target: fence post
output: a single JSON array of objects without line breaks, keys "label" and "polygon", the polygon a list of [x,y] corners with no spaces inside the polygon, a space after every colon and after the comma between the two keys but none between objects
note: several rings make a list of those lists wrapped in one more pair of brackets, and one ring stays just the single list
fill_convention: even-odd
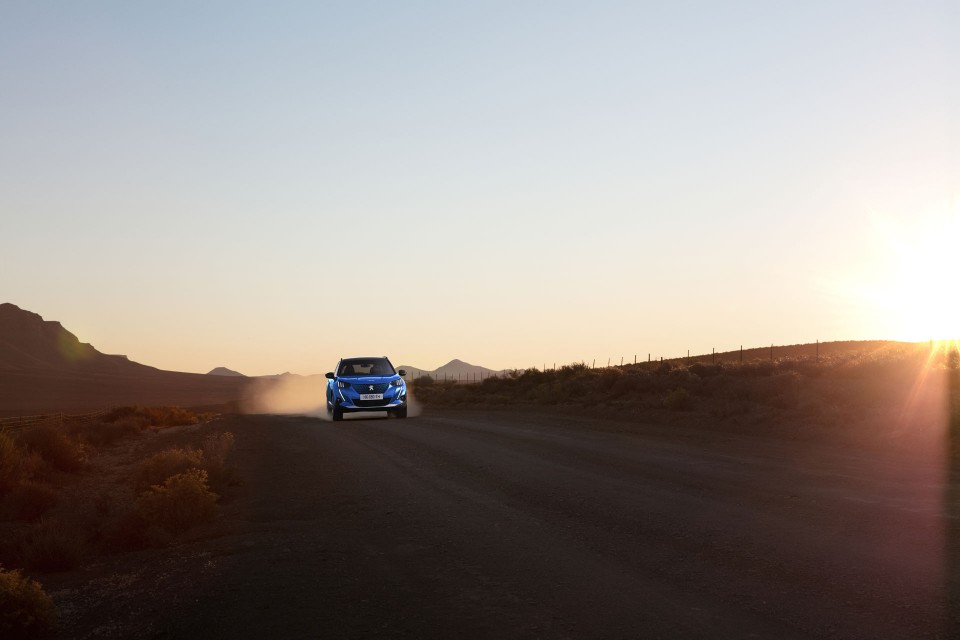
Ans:
[{"label": "fence post", "polygon": [[712,348],[712,359],[711,364],[715,364],[715,348],[716,347]]},{"label": "fence post", "polygon": [[771,361],[772,363],[774,359],[773,354],[774,350],[774,346],[775,345],[771,344],[770,355]]},{"label": "fence post", "polygon": [[740,362],[742,365],[743,361],[743,347],[744,346],[740,345]]},{"label": "fence post", "polygon": [[625,357],[621,356],[621,361],[620,365],[621,367],[623,366],[623,362],[624,358]]},{"label": "fence post", "polygon": [[816,345],[816,362],[819,362],[819,341],[817,338]]},{"label": "fence post", "polygon": [[635,353],[634,360],[634,365],[638,364],[637,363],[637,356]]}]

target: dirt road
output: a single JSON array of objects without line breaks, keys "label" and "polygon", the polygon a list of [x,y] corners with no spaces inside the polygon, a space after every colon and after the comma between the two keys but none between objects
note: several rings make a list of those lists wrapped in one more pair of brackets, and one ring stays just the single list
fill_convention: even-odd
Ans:
[{"label": "dirt road", "polygon": [[225,418],[221,428],[236,433],[235,462],[242,485],[225,498],[220,522],[175,549],[131,554],[93,569],[62,593],[86,593],[88,610],[67,613],[64,637],[97,637],[218,638],[945,638],[944,469],[935,457],[901,458],[758,436],[729,435],[672,427],[649,427],[538,413],[449,411],[406,420],[367,419],[332,423],[301,417],[238,416]]}]

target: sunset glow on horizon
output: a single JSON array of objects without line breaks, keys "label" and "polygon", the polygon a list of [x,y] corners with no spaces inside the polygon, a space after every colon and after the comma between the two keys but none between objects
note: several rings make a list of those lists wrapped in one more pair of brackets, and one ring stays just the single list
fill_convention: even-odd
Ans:
[{"label": "sunset glow on horizon", "polygon": [[494,369],[704,353],[764,345],[875,339],[916,341],[960,339],[960,298],[953,290],[960,221],[960,57],[957,5],[938,2],[814,2],[787,6],[754,1],[729,5],[588,3],[550,6],[508,2],[397,6],[369,3],[163,5],[28,3],[0,7],[0,140],[0,299],[54,320],[100,350],[164,369],[205,372],[221,365],[249,375],[326,372],[343,355],[388,355],[394,363],[432,369],[455,358]]}]

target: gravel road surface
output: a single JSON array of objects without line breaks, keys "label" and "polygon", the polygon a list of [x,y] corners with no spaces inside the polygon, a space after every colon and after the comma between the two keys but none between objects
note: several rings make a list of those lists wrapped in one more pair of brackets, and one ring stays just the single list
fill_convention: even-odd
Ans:
[{"label": "gravel road surface", "polygon": [[306,417],[227,416],[219,427],[236,434],[234,462],[241,485],[224,498],[220,522],[173,549],[126,555],[141,561],[139,570],[104,567],[86,586],[92,602],[88,613],[75,612],[68,636],[191,638],[914,638],[951,637],[945,622],[948,538],[943,464],[933,455],[906,458],[757,435],[719,434],[712,430],[656,426],[523,411],[443,411],[406,420],[350,418],[337,424]]}]

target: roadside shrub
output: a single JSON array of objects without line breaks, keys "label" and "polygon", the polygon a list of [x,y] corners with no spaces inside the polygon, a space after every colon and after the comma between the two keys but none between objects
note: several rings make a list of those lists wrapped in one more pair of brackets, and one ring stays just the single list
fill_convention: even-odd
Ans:
[{"label": "roadside shrub", "polygon": [[56,489],[49,484],[27,481],[20,484],[12,490],[7,498],[7,503],[14,517],[20,520],[31,521],[38,520],[58,502],[58,495]]},{"label": "roadside shrub", "polygon": [[547,375],[545,372],[535,368],[531,368],[523,371],[517,376],[517,379],[522,388],[527,389],[531,388],[542,382]]},{"label": "roadside shrub", "polygon": [[107,552],[122,550],[132,550],[148,548],[156,543],[149,524],[139,512],[134,508],[108,520],[104,526],[100,538],[100,543],[103,550]]},{"label": "roadside shrub", "polygon": [[44,636],[51,631],[55,620],[55,608],[52,600],[44,591],[39,583],[23,576],[19,570],[6,570],[0,567],[0,636],[6,640],[32,639]]},{"label": "roadside shrub", "polygon": [[617,382],[623,378],[623,373],[618,367],[612,367],[610,368],[605,368],[598,377],[599,387],[605,391],[609,391],[614,388]]},{"label": "roadside shrub", "polygon": [[136,483],[138,490],[142,490],[148,487],[162,483],[168,478],[191,469],[203,467],[204,451],[197,449],[181,448],[171,448],[158,453],[141,463],[137,474]]},{"label": "roadside shrub", "polygon": [[201,449],[207,470],[224,467],[227,456],[234,446],[234,436],[230,431],[218,434],[212,434],[204,438]]},{"label": "roadside shrub", "polygon": [[86,462],[86,451],[82,444],[70,438],[57,427],[45,426],[27,430],[21,435],[21,439],[28,451],[36,452],[42,459],[58,470],[70,473],[78,473]]},{"label": "roadside shrub", "polygon": [[946,359],[946,366],[948,369],[955,370],[960,369],[960,351],[956,348],[952,348],[948,353]]},{"label": "roadside shrub", "polygon": [[3,495],[15,487],[20,481],[23,475],[23,465],[25,453],[8,434],[0,432],[0,495]]},{"label": "roadside shrub", "polygon": [[714,364],[694,363],[689,368],[690,371],[701,378],[723,374],[724,369],[723,364]]},{"label": "roadside shrub", "polygon": [[78,535],[77,528],[57,520],[44,520],[31,531],[29,538],[22,543],[22,555],[26,568],[43,571],[64,571],[76,568],[82,560],[86,551],[86,543],[82,536]]},{"label": "roadside shrub", "polygon": [[162,485],[155,485],[141,495],[136,501],[136,510],[145,521],[174,533],[184,531],[209,519],[214,515],[218,496],[209,489],[207,472],[200,469],[191,469],[183,473],[167,478]]},{"label": "roadside shrub", "polygon": [[217,434],[212,434],[204,438],[202,445],[203,465],[209,476],[210,485],[222,489],[231,481],[231,474],[226,465],[226,460],[234,445],[234,435],[228,432]]},{"label": "roadside shrub", "polygon": [[81,427],[78,434],[87,442],[96,447],[101,447],[109,445],[125,437],[140,433],[146,424],[144,419],[134,416],[125,416],[112,422],[99,422]]},{"label": "roadside shrub", "polygon": [[671,411],[681,411],[689,409],[692,403],[691,397],[688,391],[683,388],[677,388],[668,394],[664,400],[664,406]]},{"label": "roadside shrub", "polygon": [[106,414],[103,419],[104,422],[112,423],[125,418],[133,418],[141,423],[141,428],[148,426],[176,426],[196,424],[209,416],[203,414],[199,414],[177,407],[153,407],[125,406],[115,408]]},{"label": "roadside shrub", "polygon": [[431,385],[434,383],[434,379],[430,376],[425,376],[417,377],[413,382],[413,386],[418,387],[422,387]]},{"label": "roadside shrub", "polygon": [[621,377],[614,382],[612,388],[612,392],[618,395],[630,395],[644,388],[645,379],[641,374],[635,373],[631,373]]}]

